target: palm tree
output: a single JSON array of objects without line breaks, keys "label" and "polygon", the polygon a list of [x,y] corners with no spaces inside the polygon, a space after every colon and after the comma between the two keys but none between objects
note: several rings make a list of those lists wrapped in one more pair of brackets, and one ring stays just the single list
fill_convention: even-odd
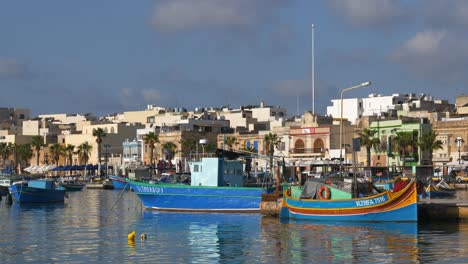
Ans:
[{"label": "palm tree", "polygon": [[252,154],[256,152],[256,150],[254,146],[250,145],[248,146],[244,146],[242,149],[242,151],[250,153],[252,153]]},{"label": "palm tree", "polygon": [[238,144],[237,139],[238,138],[234,137],[229,136],[224,139],[224,142],[228,147],[231,152],[233,148],[233,145],[237,145]]},{"label": "palm tree", "polygon": [[155,144],[158,143],[159,143],[159,138],[157,134],[153,132],[150,132],[144,136],[144,144],[149,146],[150,150],[150,164],[152,164],[154,168],[154,162],[153,160],[154,156],[154,152]]},{"label": "palm tree", "polygon": [[177,148],[177,145],[175,143],[171,142],[167,142],[162,145],[163,152],[167,154],[166,158],[169,160],[172,160],[174,156],[175,152]]},{"label": "palm tree", "polygon": [[5,166],[6,162],[6,161],[9,157],[13,150],[12,148],[12,144],[11,143],[7,143],[3,142],[1,143],[0,144],[0,155],[2,159],[3,163],[3,167]]},{"label": "palm tree", "polygon": [[184,154],[185,156],[188,152],[189,153],[195,148],[196,144],[196,140],[192,139],[184,139],[180,141],[181,147],[182,147],[182,151]]},{"label": "palm tree", "polygon": [[33,153],[30,144],[14,144],[15,160],[15,166],[18,167],[17,165],[20,164],[20,165],[24,162],[26,162],[32,158]]},{"label": "palm tree", "polygon": [[69,144],[65,146],[65,150],[67,157],[69,166],[70,164],[71,166],[73,162],[72,160],[75,147],[74,145]]},{"label": "palm tree", "polygon": [[33,136],[31,145],[34,149],[36,153],[36,163],[37,167],[39,165],[40,155],[40,151],[43,146],[45,146],[44,141],[44,139],[40,136]]},{"label": "palm tree", "polygon": [[[269,157],[270,161],[269,167],[270,165],[270,173],[273,173],[273,158],[275,147],[278,148],[281,142],[281,140],[277,135],[270,132],[269,134],[265,135],[264,140],[265,145],[266,153]],[[276,186],[276,191],[279,192],[280,190],[280,176],[278,173],[276,176],[277,185]]]},{"label": "palm tree", "polygon": [[432,159],[433,155],[432,154],[433,150],[443,149],[443,145],[442,141],[436,139],[438,135],[437,133],[432,130],[425,133],[419,138],[418,145],[421,149],[423,151],[428,151],[429,153],[429,158],[432,166],[433,162]]},{"label": "palm tree", "polygon": [[57,166],[60,159],[60,158],[64,153],[64,147],[61,145],[57,143],[52,145],[49,148],[50,154],[51,152],[52,157],[55,162],[55,166],[56,164]]},{"label": "palm tree", "polygon": [[413,134],[410,132],[396,132],[396,136],[393,139],[394,144],[397,151],[400,152],[402,162],[403,166],[405,165],[406,151],[408,146],[412,146],[413,142]]},{"label": "palm tree", "polygon": [[81,164],[88,164],[89,159],[91,150],[92,150],[92,146],[86,141],[78,146],[77,149],[76,153],[78,156]]},{"label": "palm tree", "polygon": [[98,145],[98,164],[100,164],[101,158],[101,145],[104,137],[106,137],[106,133],[104,129],[100,128],[94,129],[93,128],[93,133],[92,133],[95,138],[96,136],[96,142]]},{"label": "palm tree", "polygon": [[380,142],[379,138],[374,137],[377,132],[377,130],[373,130],[366,128],[359,132],[358,133],[360,140],[361,145],[365,147],[366,148],[367,160],[367,166],[370,166],[371,160],[371,149],[373,148],[375,149],[380,143]]}]

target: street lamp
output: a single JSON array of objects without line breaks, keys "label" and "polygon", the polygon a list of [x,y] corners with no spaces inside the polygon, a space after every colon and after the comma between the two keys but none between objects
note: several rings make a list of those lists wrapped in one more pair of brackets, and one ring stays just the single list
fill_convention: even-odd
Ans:
[{"label": "street lamp", "polygon": [[108,152],[108,149],[111,147],[110,144],[104,144],[105,152],[105,159],[106,173],[106,177],[108,177],[108,154],[109,156]]},{"label": "street lamp", "polygon": [[343,138],[343,93],[350,90],[355,89],[362,87],[371,85],[371,83],[372,82],[368,81],[355,86],[343,89],[342,89],[341,93],[340,110],[340,169],[342,166],[342,162]]},{"label": "street lamp", "polygon": [[461,146],[464,142],[463,138],[460,136],[458,136],[455,140],[455,141],[457,144],[459,157],[458,162],[459,160],[459,164],[461,164]]}]

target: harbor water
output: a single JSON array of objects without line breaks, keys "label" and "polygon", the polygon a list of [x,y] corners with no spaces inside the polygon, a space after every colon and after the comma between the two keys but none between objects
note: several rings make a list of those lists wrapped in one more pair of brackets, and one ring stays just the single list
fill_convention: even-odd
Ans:
[{"label": "harbor water", "polygon": [[[258,214],[230,214],[168,213],[144,210],[136,195],[130,191],[86,189],[79,192],[71,192],[64,204],[32,205],[7,204],[4,196],[0,204],[0,263],[208,263],[468,263],[468,222],[381,223],[328,223],[284,221],[271,217],[264,217]],[[134,242],[128,240],[127,234],[134,230],[137,234]],[[140,240],[140,234],[146,234],[147,240]]]}]

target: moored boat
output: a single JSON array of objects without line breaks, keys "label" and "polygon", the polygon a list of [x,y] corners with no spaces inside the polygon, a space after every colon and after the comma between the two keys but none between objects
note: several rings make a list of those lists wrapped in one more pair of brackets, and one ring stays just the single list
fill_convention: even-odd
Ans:
[{"label": "moored boat", "polygon": [[416,183],[413,181],[409,181],[404,188],[396,192],[384,191],[384,192],[360,198],[343,198],[343,196],[334,197],[334,189],[325,184],[321,185],[317,197],[297,198],[292,197],[289,189],[284,192],[280,217],[288,219],[301,219],[321,221],[417,221],[417,198]]},{"label": "moored boat", "polygon": [[62,187],[67,191],[79,191],[83,189],[86,185],[86,184],[82,182],[72,178],[67,178],[69,179],[63,179],[57,184]]},{"label": "moored boat", "polygon": [[115,189],[129,189],[130,187],[130,186],[126,180],[125,178],[113,175],[110,175],[109,178],[110,182],[111,181],[114,188]]},{"label": "moored boat", "polygon": [[437,198],[450,197],[455,195],[456,191],[456,189],[450,186],[444,181],[440,181],[439,183],[435,185],[436,184],[431,183],[426,187],[425,191],[428,197],[431,198]]},{"label": "moored boat", "polygon": [[3,196],[8,194],[9,193],[8,189],[11,184],[11,182],[10,178],[4,177],[0,177],[0,196]]},{"label": "moored boat", "polygon": [[20,203],[36,203],[59,202],[64,202],[65,194],[65,190],[61,190],[56,187],[55,181],[51,180],[39,179],[41,180],[33,180],[17,182],[13,183],[9,188],[9,191],[15,202]]},{"label": "moored boat", "polygon": [[244,187],[244,178],[242,172],[242,161],[229,161],[218,158],[204,158],[200,161],[190,162],[191,176],[190,185],[177,183],[147,183],[133,180],[129,180],[129,184],[141,200],[145,208],[167,211],[215,212],[260,212],[261,195],[270,191],[269,189],[258,187]]}]

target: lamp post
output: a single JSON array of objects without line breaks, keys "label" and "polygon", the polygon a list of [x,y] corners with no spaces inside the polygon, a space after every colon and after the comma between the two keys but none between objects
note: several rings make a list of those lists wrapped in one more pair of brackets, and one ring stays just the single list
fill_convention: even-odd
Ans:
[{"label": "lamp post", "polygon": [[371,85],[371,83],[369,80],[368,82],[364,82],[358,85],[351,87],[343,89],[342,89],[341,93],[340,106],[340,138],[339,142],[340,146],[340,172],[342,167],[342,162],[343,154],[342,156],[343,148],[343,93],[350,90],[355,89],[362,87]]},{"label": "lamp post", "polygon": [[106,177],[108,177],[108,154],[109,156],[108,151],[109,147],[110,149],[110,144],[104,144],[105,152],[105,159],[106,173]]},{"label": "lamp post", "polygon": [[464,142],[463,138],[460,136],[458,136],[455,140],[456,144],[457,143],[459,158],[458,159],[460,165],[461,163],[461,147]]}]

